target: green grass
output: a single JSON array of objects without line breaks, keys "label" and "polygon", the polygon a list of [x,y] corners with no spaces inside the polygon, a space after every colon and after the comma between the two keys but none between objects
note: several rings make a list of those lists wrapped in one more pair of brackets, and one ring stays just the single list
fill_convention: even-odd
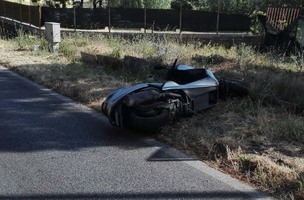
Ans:
[{"label": "green grass", "polygon": [[27,50],[41,52],[41,51],[45,51],[48,49],[47,42],[43,37],[44,36],[38,36],[26,33],[22,29],[18,29],[20,30],[17,30],[17,37],[15,38],[15,42],[18,49],[19,50]]}]

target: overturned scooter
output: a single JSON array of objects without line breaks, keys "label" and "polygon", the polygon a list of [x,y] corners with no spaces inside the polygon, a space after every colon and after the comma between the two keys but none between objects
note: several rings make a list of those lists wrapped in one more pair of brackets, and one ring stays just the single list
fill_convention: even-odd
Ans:
[{"label": "overturned scooter", "polygon": [[202,68],[196,69],[187,65],[176,65],[176,59],[173,66],[168,69],[166,83],[143,83],[128,87],[119,89],[110,94],[106,99],[102,105],[102,111],[108,118],[112,125],[121,128],[132,128],[150,131],[171,123],[178,118],[191,115],[200,112],[216,105],[221,94],[226,96],[230,94],[245,95],[249,92],[247,88],[233,81],[222,80],[218,80],[211,71]]}]

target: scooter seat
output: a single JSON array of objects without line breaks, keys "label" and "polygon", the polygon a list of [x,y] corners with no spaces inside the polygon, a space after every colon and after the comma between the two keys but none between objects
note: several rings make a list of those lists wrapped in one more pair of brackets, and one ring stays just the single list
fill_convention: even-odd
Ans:
[{"label": "scooter seat", "polygon": [[154,87],[160,89],[161,89],[164,84],[165,83],[149,83],[147,84],[151,87]]},{"label": "scooter seat", "polygon": [[193,82],[207,77],[206,69],[200,68],[202,69],[193,69],[181,70],[175,69],[171,70],[169,74],[168,75],[168,80],[170,80],[182,85],[185,84]]}]

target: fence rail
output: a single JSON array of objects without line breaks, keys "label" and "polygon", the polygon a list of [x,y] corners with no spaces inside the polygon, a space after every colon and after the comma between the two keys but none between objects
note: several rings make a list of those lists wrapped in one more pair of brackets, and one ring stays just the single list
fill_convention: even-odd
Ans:
[{"label": "fence rail", "polygon": [[37,6],[32,6],[15,3],[4,1],[0,1],[0,16],[2,16],[16,20],[26,23],[34,25],[38,27],[42,26],[41,25],[41,7]]},{"label": "fence rail", "polygon": [[94,8],[96,9],[88,8],[56,8],[33,6],[24,5],[0,0],[0,16],[3,16],[40,27],[44,25],[44,22],[56,22],[61,23],[61,27],[67,28],[90,29],[95,29],[108,27],[121,28],[144,28],[156,30],[179,29],[182,31],[205,32],[231,31],[232,32],[248,32],[250,29],[250,19],[248,16],[239,14],[228,14],[212,12],[185,10],[178,11],[174,10],[148,9],[140,9],[130,8],[126,9],[122,8]]}]

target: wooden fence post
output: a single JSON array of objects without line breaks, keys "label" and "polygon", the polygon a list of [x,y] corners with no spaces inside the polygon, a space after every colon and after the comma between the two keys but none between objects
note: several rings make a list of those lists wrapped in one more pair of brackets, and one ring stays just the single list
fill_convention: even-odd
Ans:
[{"label": "wooden fence post", "polygon": [[30,27],[32,25],[31,22],[31,6],[28,6],[28,15],[29,19],[28,17],[29,21]]},{"label": "wooden fence post", "polygon": [[146,16],[147,18],[146,13],[146,5],[144,2],[144,32],[146,35]]},{"label": "wooden fence post", "polygon": [[76,22],[76,7],[74,4],[73,9],[73,16],[74,20],[73,18],[74,28],[75,33],[76,31],[76,25],[77,27]]},{"label": "wooden fence post", "polygon": [[6,8],[5,4],[6,6],[5,1],[2,1],[3,3],[4,17],[6,18],[7,17],[6,14]]},{"label": "wooden fence post", "polygon": [[108,25],[109,33],[111,33],[111,11],[109,6],[108,8]]},{"label": "wooden fence post", "polygon": [[40,30],[41,28],[42,20],[42,16],[41,12],[42,14],[41,9],[42,8],[39,4],[38,7],[38,13],[39,21],[38,24]]},{"label": "wooden fence post", "polygon": [[218,34],[219,30],[219,22],[220,14],[219,16],[220,11],[220,7],[221,3],[220,4],[221,0],[218,0],[218,7],[217,16],[216,29],[216,34]]},{"label": "wooden fence post", "polygon": [[22,4],[19,4],[19,20],[18,18],[19,22],[22,22]]},{"label": "wooden fence post", "polygon": [[182,14],[183,4],[182,6],[183,0],[180,0],[180,10],[179,25],[180,30],[179,33],[180,39],[182,39]]}]

